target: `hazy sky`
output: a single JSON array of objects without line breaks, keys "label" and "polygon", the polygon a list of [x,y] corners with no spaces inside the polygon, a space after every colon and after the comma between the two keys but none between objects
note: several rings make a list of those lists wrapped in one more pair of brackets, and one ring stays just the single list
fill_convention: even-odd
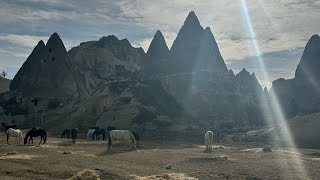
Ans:
[{"label": "hazy sky", "polygon": [[[135,46],[142,46],[146,51],[155,32],[160,29],[163,33],[170,48],[189,11],[194,10],[203,26],[210,26],[217,41],[223,56],[229,68],[237,72],[244,67],[257,74],[260,82],[265,86],[270,86],[270,82],[262,78],[253,46],[241,4],[241,0],[173,0],[169,1],[155,0],[67,0],[0,0],[0,68],[9,72],[9,78],[13,77],[39,40],[46,40],[54,32],[58,32],[68,49],[84,41],[96,40],[101,37],[113,34],[120,38],[127,38]],[[272,80],[281,77],[289,78],[294,76],[294,72],[305,45],[311,35],[320,33],[320,0],[247,0],[248,7],[252,22],[253,28],[257,35],[257,41],[261,49],[267,67]]]}]

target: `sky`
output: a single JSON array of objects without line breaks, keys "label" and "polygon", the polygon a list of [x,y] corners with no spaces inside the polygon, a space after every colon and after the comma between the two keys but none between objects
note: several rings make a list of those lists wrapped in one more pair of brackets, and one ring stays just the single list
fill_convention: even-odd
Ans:
[{"label": "sky", "polygon": [[170,1],[158,0],[75,0],[0,0],[0,69],[8,72],[8,77],[12,79],[39,40],[47,41],[50,35],[55,32],[59,34],[68,50],[84,41],[97,40],[103,36],[114,35],[121,39],[126,38],[136,47],[142,47],[146,51],[156,31],[161,30],[170,48],[189,11],[194,10],[203,26],[211,28],[227,66],[236,73],[245,67],[250,73],[254,72],[262,85],[270,88],[272,81],[278,78],[292,78],[303,51],[305,45],[312,34],[320,34],[320,0],[247,0],[248,9],[252,22],[252,26],[256,34],[256,38],[270,78],[264,80],[257,58],[241,6],[241,0],[174,0]]}]

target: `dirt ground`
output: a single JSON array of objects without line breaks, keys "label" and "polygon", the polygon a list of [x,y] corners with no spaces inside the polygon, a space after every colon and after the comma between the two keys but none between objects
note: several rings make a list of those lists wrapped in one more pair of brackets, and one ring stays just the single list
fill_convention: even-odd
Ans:
[{"label": "dirt ground", "polygon": [[[100,141],[91,142],[84,140],[78,140],[76,144],[69,144],[70,140],[49,137],[46,145],[39,146],[33,145],[15,145],[15,139],[11,139],[11,145],[7,145],[4,133],[1,133],[0,140],[0,179],[68,179],[78,172],[84,169],[90,169],[96,171],[100,178],[109,180],[134,179],[138,176],[147,176],[165,173],[182,173],[187,177],[191,177],[199,179],[299,179],[320,179],[320,150],[314,149],[301,149],[300,153],[295,153],[290,149],[273,149],[273,152],[267,153],[261,151],[261,147],[235,146],[229,146],[215,145],[213,154],[203,153],[204,147],[200,145],[192,144],[170,143],[140,142],[141,146],[137,151],[123,151],[124,146],[120,144],[116,145],[108,152],[106,152],[106,142]],[[36,145],[39,141],[38,137],[33,141]]]}]

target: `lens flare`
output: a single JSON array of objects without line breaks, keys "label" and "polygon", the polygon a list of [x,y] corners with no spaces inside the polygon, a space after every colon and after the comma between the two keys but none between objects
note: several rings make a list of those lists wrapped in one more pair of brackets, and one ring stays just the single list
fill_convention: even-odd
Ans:
[{"label": "lens flare", "polygon": [[[295,153],[299,154],[298,150],[297,150],[289,127],[286,121],[285,116],[283,112],[277,96],[274,91],[270,91],[269,98],[270,96],[270,106],[267,106],[265,117],[270,117],[270,113],[272,113],[272,117],[274,118],[274,122],[279,125],[281,129],[281,133],[276,132],[272,134],[276,137],[273,137],[279,139],[285,144],[282,144],[288,147],[292,147]],[[260,68],[262,72],[263,79],[270,80],[261,52],[255,31],[252,22],[246,0],[241,0],[241,9],[244,20],[246,24],[247,28],[252,44],[254,51],[253,53],[256,55]],[[287,160],[284,164],[280,164],[289,169],[293,169],[298,172],[299,178],[304,179],[309,179],[302,163],[302,161],[299,156],[292,156],[292,158]],[[271,125],[273,124],[272,120],[268,120],[267,124]]]}]

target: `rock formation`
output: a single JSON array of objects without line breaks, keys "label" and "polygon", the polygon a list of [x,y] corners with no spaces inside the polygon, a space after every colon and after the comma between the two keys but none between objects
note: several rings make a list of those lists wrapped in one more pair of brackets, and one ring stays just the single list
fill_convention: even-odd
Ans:
[{"label": "rock formation", "polygon": [[62,41],[57,33],[52,34],[47,43],[46,46],[43,41],[40,41],[20,69],[12,81],[10,88],[11,91],[16,92],[27,98],[41,97],[45,98],[52,97],[63,97],[74,98],[80,95],[82,91],[81,86],[81,82],[79,82],[73,65],[69,57]]},{"label": "rock formation", "polygon": [[313,35],[310,39],[306,46],[299,64],[296,70],[295,77],[292,79],[288,79],[288,80],[281,78],[273,82],[272,90],[275,92],[282,106],[285,113],[289,118],[297,115],[301,115],[313,113],[320,111],[320,74],[318,69],[320,66],[320,37],[317,35]]},{"label": "rock formation", "polygon": [[127,39],[120,40],[114,36],[103,37],[97,41],[91,41],[83,43],[67,52],[60,38],[56,33],[52,35],[46,46],[41,40],[16,75],[10,87],[10,102],[4,103],[5,111],[12,113],[15,107],[20,107],[20,111],[15,113],[26,117],[21,123],[44,126],[52,130],[77,126],[82,130],[95,125],[103,127],[112,126],[139,131],[152,136],[154,132],[159,135],[168,134],[168,131],[185,132],[196,132],[202,134],[203,128],[218,129],[228,129],[241,126],[254,126],[263,124],[262,106],[258,100],[263,91],[254,74],[250,74],[245,69],[235,76],[232,70],[227,69],[216,42],[210,28],[203,28],[193,10],[187,17],[170,51],[161,32],[157,31],[146,55],[141,48],[133,48]]}]

